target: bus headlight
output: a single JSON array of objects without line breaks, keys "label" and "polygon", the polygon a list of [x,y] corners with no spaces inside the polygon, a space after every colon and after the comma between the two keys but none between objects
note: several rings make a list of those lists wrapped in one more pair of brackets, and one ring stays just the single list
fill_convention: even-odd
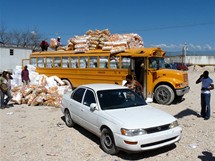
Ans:
[{"label": "bus headlight", "polygon": [[134,136],[147,134],[146,130],[142,129],[127,129],[121,128],[121,134],[123,135],[130,136]]},{"label": "bus headlight", "polygon": [[180,88],[183,87],[183,83],[179,83],[175,84],[176,88]]}]

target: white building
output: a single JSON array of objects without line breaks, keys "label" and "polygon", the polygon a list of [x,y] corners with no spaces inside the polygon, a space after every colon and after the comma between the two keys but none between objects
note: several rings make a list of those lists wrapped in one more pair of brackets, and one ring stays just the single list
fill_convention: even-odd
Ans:
[{"label": "white building", "polygon": [[166,56],[165,61],[166,59],[166,62],[170,63],[179,62],[187,64],[204,65],[211,65],[211,66],[215,65],[215,56],[185,56],[187,57],[181,56]]},{"label": "white building", "polygon": [[4,70],[11,70],[15,69],[16,66],[21,66],[22,64],[22,59],[29,59],[30,54],[32,53],[32,49],[21,48],[17,48],[13,46],[9,46],[3,47],[5,46],[0,46],[0,72],[2,72]]}]

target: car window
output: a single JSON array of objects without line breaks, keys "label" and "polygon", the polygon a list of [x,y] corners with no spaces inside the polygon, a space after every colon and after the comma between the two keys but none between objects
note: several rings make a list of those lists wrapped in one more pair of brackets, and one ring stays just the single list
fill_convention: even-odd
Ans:
[{"label": "car window", "polygon": [[146,105],[145,101],[137,94],[133,91],[129,89],[117,89],[115,90],[105,90],[99,91],[97,92],[98,98],[100,105],[101,109],[104,110],[116,109],[125,108],[133,107],[137,106]]},{"label": "car window", "polygon": [[85,91],[85,89],[84,88],[80,88],[75,91],[74,92],[71,97],[73,99],[81,103],[82,102],[82,98]]},{"label": "car window", "polygon": [[83,105],[90,106],[91,103],[96,103],[94,94],[91,90],[87,90],[85,95],[83,103],[85,104]]}]

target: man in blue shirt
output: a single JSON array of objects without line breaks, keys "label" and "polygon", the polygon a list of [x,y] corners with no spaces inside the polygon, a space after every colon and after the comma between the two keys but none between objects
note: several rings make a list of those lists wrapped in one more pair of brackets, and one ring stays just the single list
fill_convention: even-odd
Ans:
[{"label": "man in blue shirt", "polygon": [[213,90],[214,88],[213,80],[209,77],[209,73],[208,71],[204,71],[202,75],[197,79],[196,84],[200,83],[201,82],[202,82],[201,95],[201,116],[204,117],[205,120],[208,120],[210,117],[210,100],[211,94],[210,90]]}]

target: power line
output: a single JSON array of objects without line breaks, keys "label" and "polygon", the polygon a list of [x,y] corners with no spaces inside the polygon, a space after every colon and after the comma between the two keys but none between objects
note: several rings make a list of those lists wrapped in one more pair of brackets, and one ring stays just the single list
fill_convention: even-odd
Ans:
[{"label": "power line", "polygon": [[[118,33],[134,32],[143,31],[149,31],[162,30],[171,29],[184,28],[188,27],[203,26],[208,25],[215,24],[215,21],[210,21],[212,22],[204,22],[189,24],[178,25],[166,26],[156,27],[152,27],[140,29],[135,29],[131,31],[127,30],[116,31],[112,30],[111,32],[115,33],[119,32]],[[58,35],[64,36],[71,35],[73,34],[69,33],[62,33],[58,32]],[[45,33],[45,35],[56,35],[56,33]],[[78,35],[77,33],[74,35]]]},{"label": "power line", "polygon": [[[161,30],[170,29],[183,28],[188,27],[203,26],[213,24],[215,24],[215,20],[213,23],[213,21],[211,22],[206,22],[191,24],[177,25],[170,26],[156,27],[147,28],[143,29],[137,29],[132,31],[132,32],[137,31],[148,31]],[[126,32],[125,30],[124,32]]]}]

